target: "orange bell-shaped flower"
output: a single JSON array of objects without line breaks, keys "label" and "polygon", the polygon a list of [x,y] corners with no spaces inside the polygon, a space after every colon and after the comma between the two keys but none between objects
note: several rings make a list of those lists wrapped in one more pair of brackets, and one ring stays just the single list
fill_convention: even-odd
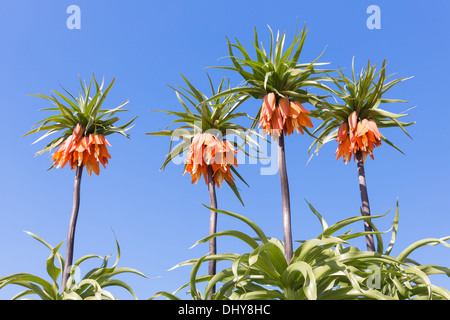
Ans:
[{"label": "orange bell-shaped flower", "polygon": [[355,156],[358,151],[361,151],[364,163],[368,153],[373,160],[373,149],[378,146],[381,146],[381,135],[375,122],[373,119],[364,119],[359,122],[355,111],[350,114],[348,119],[348,123],[344,122],[340,125],[336,141],[339,143],[336,152],[337,155],[336,160],[342,156],[344,161],[347,162],[351,160],[352,154]]},{"label": "orange bell-shaped flower", "polygon": [[311,120],[308,115],[312,112],[307,110],[297,101],[290,101],[288,97],[283,97],[279,99],[277,104],[275,95],[272,91],[264,97],[260,115],[260,120],[258,128],[263,128],[264,134],[275,135],[275,137],[283,131],[285,135],[291,135],[295,131],[304,134],[303,127],[313,127]]},{"label": "orange bell-shaped flower", "polygon": [[62,168],[68,163],[72,170],[79,166],[85,166],[90,177],[93,170],[95,174],[99,175],[100,172],[99,163],[101,163],[105,169],[108,161],[111,157],[107,150],[107,146],[111,146],[104,136],[101,134],[90,134],[89,137],[84,136],[84,129],[78,123],[73,132],[60,146],[53,154],[51,160],[55,163],[52,165]]},{"label": "orange bell-shaped flower", "polygon": [[208,166],[211,166],[215,183],[220,188],[224,179],[233,184],[234,177],[232,176],[230,167],[231,165],[238,166],[236,157],[233,155],[237,153],[236,150],[230,142],[226,140],[221,141],[214,135],[207,133],[199,133],[194,136],[185,161],[186,165],[184,173],[190,172],[192,183],[197,183],[203,174],[206,183],[208,183],[207,179],[208,171]]}]

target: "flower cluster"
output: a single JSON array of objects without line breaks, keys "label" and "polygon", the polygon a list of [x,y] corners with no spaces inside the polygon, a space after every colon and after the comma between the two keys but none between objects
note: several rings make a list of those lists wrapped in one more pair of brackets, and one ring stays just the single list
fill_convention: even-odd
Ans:
[{"label": "flower cluster", "polygon": [[101,134],[91,134],[88,136],[84,136],[84,130],[78,123],[73,132],[60,146],[52,156],[53,165],[62,168],[68,163],[72,170],[79,166],[85,166],[90,177],[93,170],[95,174],[99,175],[100,171],[99,162],[105,169],[108,162],[108,158],[111,158],[107,149],[107,145],[111,146],[104,136]]},{"label": "flower cluster", "polygon": [[186,165],[184,175],[188,172],[191,173],[192,183],[197,183],[203,174],[205,179],[205,183],[207,183],[208,166],[211,166],[215,183],[220,188],[224,179],[233,184],[234,177],[231,175],[230,165],[238,166],[236,157],[233,155],[237,153],[236,150],[230,142],[226,140],[221,141],[214,135],[207,133],[199,133],[194,136],[185,161]]},{"label": "flower cluster", "polygon": [[358,119],[355,111],[350,114],[348,122],[344,122],[339,126],[338,135],[336,140],[339,144],[335,154],[337,154],[336,161],[342,156],[345,163],[351,160],[352,154],[356,157],[356,152],[361,151],[364,163],[368,153],[373,160],[373,149],[378,146],[381,146],[381,135],[374,120],[370,119],[365,119],[358,121]]},{"label": "flower cluster", "polygon": [[276,136],[280,134],[282,130],[285,135],[290,135],[295,131],[303,133],[303,126],[313,128],[311,120],[308,116],[311,112],[306,109],[297,101],[290,101],[288,97],[283,97],[279,99],[278,103],[274,92],[272,92],[265,95],[261,109],[260,120],[258,128],[263,127],[264,134],[272,135],[272,133],[276,133]]}]

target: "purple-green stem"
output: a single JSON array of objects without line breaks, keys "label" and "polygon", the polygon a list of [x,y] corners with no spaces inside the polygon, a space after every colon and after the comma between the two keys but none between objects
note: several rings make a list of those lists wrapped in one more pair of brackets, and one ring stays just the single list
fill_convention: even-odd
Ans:
[{"label": "purple-green stem", "polygon": [[286,261],[289,263],[291,261],[293,254],[293,247],[291,225],[291,218],[290,199],[289,186],[286,165],[284,135],[282,130],[277,138],[278,142],[278,162],[280,181],[281,185],[282,203],[283,230],[284,240],[284,248]]},{"label": "purple-green stem", "polygon": [[[210,207],[216,209],[217,209],[217,201],[215,189],[215,183],[213,175],[213,170],[211,166],[208,166],[208,187],[210,202]],[[209,235],[216,233],[217,229],[217,211],[211,210],[210,214]],[[209,242],[209,255],[215,255],[217,251],[216,243],[216,239],[214,236]],[[216,273],[216,261],[210,259],[208,269],[208,275],[214,276]],[[208,294],[208,300],[210,300],[212,296],[215,292],[215,285]]]},{"label": "purple-green stem", "polygon": [[[360,190],[362,206],[362,211],[365,216],[369,216],[371,215],[368,195],[365,176],[364,163],[362,152],[358,151],[356,154],[356,158],[358,174]],[[368,251],[375,251],[374,239],[372,234],[368,234],[366,237],[366,245]],[[366,219],[364,222],[364,228],[366,232],[372,232],[373,230]]]},{"label": "purple-green stem", "polygon": [[79,210],[80,202],[80,190],[83,166],[77,166],[75,177],[74,186],[73,201],[73,205],[70,220],[69,228],[67,237],[66,252],[66,256],[62,278],[62,289],[65,290],[66,284],[68,279],[70,275],[70,270],[72,265],[74,248],[74,241],[76,224]]}]

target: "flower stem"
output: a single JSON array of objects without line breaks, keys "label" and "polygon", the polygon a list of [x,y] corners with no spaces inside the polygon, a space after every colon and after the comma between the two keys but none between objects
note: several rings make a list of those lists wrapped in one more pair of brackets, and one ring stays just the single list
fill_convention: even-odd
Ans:
[{"label": "flower stem", "polygon": [[[365,216],[370,216],[370,208],[367,189],[366,182],[363,157],[361,151],[356,152],[356,158],[357,166],[359,181],[360,190],[362,205],[362,211]],[[373,235],[369,234],[370,235],[366,235],[366,244],[368,251],[375,251]],[[364,228],[367,233],[373,231],[367,220],[364,220]]]},{"label": "flower stem", "polygon": [[[208,187],[210,202],[210,207],[216,209],[217,209],[217,201],[215,189],[215,183],[213,175],[213,170],[211,166],[208,166]],[[211,210],[210,216],[209,235],[216,233],[217,229],[217,211]],[[209,255],[215,255],[217,251],[216,243],[216,239],[215,237],[209,240]],[[216,272],[216,261],[210,259],[208,269],[208,274],[213,276]],[[215,293],[215,285],[209,293],[208,298],[210,300],[213,293]]]},{"label": "flower stem", "polygon": [[282,131],[278,137],[278,161],[282,198],[282,203],[283,225],[284,243],[285,257],[288,263],[289,263],[292,258],[293,254],[293,248],[291,226],[291,216],[290,201],[289,186],[286,166],[285,151],[284,136]]},{"label": "flower stem", "polygon": [[74,248],[74,240],[76,224],[79,210],[80,202],[80,189],[83,166],[77,166],[75,177],[74,186],[73,200],[73,204],[68,233],[67,239],[66,256],[62,278],[62,287],[64,291],[66,283],[70,275],[70,269],[72,264]]}]

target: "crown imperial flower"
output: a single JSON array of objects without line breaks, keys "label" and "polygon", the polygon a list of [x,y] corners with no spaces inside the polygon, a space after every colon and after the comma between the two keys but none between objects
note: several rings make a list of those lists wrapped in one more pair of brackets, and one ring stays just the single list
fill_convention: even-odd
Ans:
[{"label": "crown imperial flower", "polygon": [[90,134],[89,136],[85,136],[84,131],[80,124],[77,124],[73,132],[59,147],[53,154],[51,159],[54,163],[53,165],[56,167],[64,168],[67,162],[73,171],[77,167],[85,166],[88,172],[90,177],[93,170],[97,176],[100,172],[100,162],[105,169],[108,161],[111,157],[107,150],[107,146],[111,146],[104,136],[101,134]]},{"label": "crown imperial flower", "polygon": [[212,167],[215,184],[220,188],[224,179],[233,184],[234,178],[231,173],[230,165],[238,166],[236,157],[234,156],[237,152],[231,143],[227,140],[220,141],[217,137],[209,133],[199,133],[194,136],[185,161],[186,165],[184,175],[188,172],[191,173],[192,183],[197,183],[203,174],[206,183],[208,183],[207,176],[208,166]]},{"label": "crown imperial flower", "polygon": [[339,126],[338,135],[336,140],[339,144],[335,154],[337,154],[336,161],[342,156],[344,163],[350,161],[353,155],[355,159],[357,151],[361,151],[364,163],[368,153],[374,160],[373,149],[378,146],[381,146],[381,135],[374,120],[370,119],[364,119],[358,122],[356,112],[352,112],[349,117],[348,122],[344,122]]},{"label": "crown imperial flower", "polygon": [[280,98],[277,103],[275,94],[272,92],[265,95],[262,105],[258,129],[262,127],[264,134],[272,135],[272,133],[280,134],[282,130],[285,135],[290,135],[295,131],[304,134],[303,127],[313,127],[311,120],[308,116],[311,112],[306,109],[297,101],[290,101],[288,97]]}]

